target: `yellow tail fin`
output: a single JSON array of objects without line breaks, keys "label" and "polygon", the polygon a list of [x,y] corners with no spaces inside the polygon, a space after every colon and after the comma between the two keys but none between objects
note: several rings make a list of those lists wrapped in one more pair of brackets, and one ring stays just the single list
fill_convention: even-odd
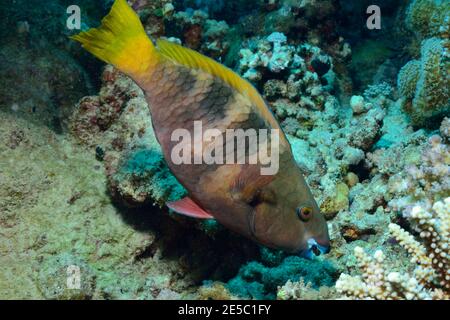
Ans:
[{"label": "yellow tail fin", "polygon": [[146,34],[137,14],[130,7],[125,0],[116,0],[113,5],[108,15],[103,19],[100,27],[91,29],[73,36],[71,38],[81,43],[84,48],[100,59],[117,67],[118,69],[131,76],[138,77],[150,69],[156,62],[157,53],[153,44]]}]

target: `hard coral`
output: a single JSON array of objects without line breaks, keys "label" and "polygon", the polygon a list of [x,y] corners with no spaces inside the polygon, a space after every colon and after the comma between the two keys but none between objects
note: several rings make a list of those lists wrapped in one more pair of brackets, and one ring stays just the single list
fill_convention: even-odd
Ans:
[{"label": "hard coral", "polygon": [[450,99],[448,71],[450,64],[450,57],[448,49],[444,49],[449,46],[449,40],[444,40],[437,38],[432,38],[422,42],[421,55],[421,60],[413,60],[409,62],[400,70],[397,81],[400,94],[404,97],[405,101],[404,109],[411,117],[414,125],[428,125],[430,120],[434,117],[446,115],[450,113]]},{"label": "hard coral", "polygon": [[443,0],[413,0],[406,11],[406,24],[410,30],[417,33],[422,37],[438,36],[446,24],[446,17],[447,19],[450,11],[450,2]]},{"label": "hard coral", "polygon": [[318,109],[322,108],[329,89],[325,84],[329,85],[334,73],[329,72],[332,68],[332,58],[319,48],[306,43],[298,46],[287,44],[287,39],[285,35],[279,32],[274,32],[265,39],[257,37],[249,39],[239,53],[240,57],[238,69],[239,73],[262,89],[264,96],[271,101],[277,98],[284,98],[309,108]]},{"label": "hard coral", "polygon": [[111,66],[107,66],[102,75],[102,86],[98,96],[88,96],[81,99],[71,117],[69,125],[71,133],[83,143],[92,146],[96,144],[101,134],[108,130],[111,125],[117,120],[130,99],[137,96],[140,90],[130,79]]},{"label": "hard coral", "polygon": [[334,288],[326,287],[324,286],[317,289],[312,287],[311,283],[307,283],[302,279],[298,280],[300,281],[294,282],[289,279],[283,287],[278,287],[277,294],[277,300],[320,300],[335,299],[337,294]]},{"label": "hard coral", "polygon": [[230,46],[227,37],[231,30],[228,24],[224,21],[218,21],[213,19],[209,19],[209,14],[201,10],[187,10],[185,11],[180,11],[165,17],[166,22],[168,25],[168,34],[172,34],[182,39],[182,41],[189,47],[199,51],[213,58],[224,58]]},{"label": "hard coral", "polygon": [[395,194],[394,199],[389,202],[390,207],[397,211],[410,207],[417,202],[428,203],[429,206],[437,200],[450,194],[450,153],[449,146],[443,143],[442,139],[437,135],[430,138],[428,147],[423,151],[421,164],[408,166],[400,172],[390,177],[388,186],[391,194]]},{"label": "hard coral", "polygon": [[411,60],[399,71],[397,83],[400,95],[401,95],[407,99],[413,99],[415,95],[416,88],[420,73],[421,62],[417,60]]},{"label": "hard coral", "polygon": [[373,258],[366,254],[361,247],[355,247],[355,255],[359,262],[359,266],[362,271],[362,275],[353,277],[343,273],[335,284],[337,290],[349,297],[359,299],[450,299],[450,275],[449,270],[450,258],[449,243],[450,221],[450,197],[444,200],[436,202],[431,209],[418,204],[412,208],[409,218],[422,239],[422,243],[415,240],[414,236],[395,224],[389,224],[389,230],[392,236],[407,250],[411,257],[411,262],[417,266],[412,273],[403,273],[387,270],[388,266],[384,265],[384,253],[380,250],[376,251]]},{"label": "hard coral", "polygon": [[[403,212],[403,218],[409,223],[405,224],[409,231],[404,230],[398,224],[390,223],[388,227],[391,236],[405,248],[411,256],[411,262],[416,266],[412,274],[407,267],[397,271],[398,266],[389,267],[385,262],[385,257],[382,251],[377,251],[372,258],[360,248],[355,248],[355,255],[363,272],[362,276],[353,277],[343,273],[336,284],[338,291],[352,298],[363,299],[436,299],[449,298],[449,250],[448,239],[450,211],[450,184],[449,180],[450,166],[449,148],[439,136],[433,136],[429,139],[428,146],[422,147],[422,138],[418,135],[418,150],[422,150],[422,159],[412,160],[411,164],[403,163],[404,169],[382,170],[386,173],[391,175],[383,193],[388,201],[386,211],[393,213]],[[392,149],[403,148],[401,144]],[[416,235],[423,240],[416,240]]]},{"label": "hard coral", "polygon": [[201,300],[235,300],[236,298],[229,291],[223,283],[219,282],[207,282],[200,287],[198,291],[198,299]]}]

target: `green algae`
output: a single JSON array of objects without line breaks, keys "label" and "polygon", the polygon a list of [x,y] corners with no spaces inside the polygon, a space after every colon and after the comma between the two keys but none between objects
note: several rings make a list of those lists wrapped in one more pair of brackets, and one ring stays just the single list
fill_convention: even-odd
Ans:
[{"label": "green algae", "polygon": [[279,265],[273,266],[267,266],[260,262],[252,261],[243,266],[236,277],[232,279],[226,284],[231,293],[241,297],[256,299],[276,299],[276,289],[285,284],[288,280],[295,281],[302,279],[307,283],[311,283],[312,287],[317,288],[324,286],[332,286],[337,276],[337,271],[331,262],[324,260],[309,260],[296,256],[287,256]]}]

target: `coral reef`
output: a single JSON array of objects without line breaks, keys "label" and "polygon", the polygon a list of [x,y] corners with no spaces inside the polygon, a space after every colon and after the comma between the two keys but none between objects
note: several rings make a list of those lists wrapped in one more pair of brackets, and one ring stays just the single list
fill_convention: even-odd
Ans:
[{"label": "coral reef", "polygon": [[450,111],[449,73],[450,61],[449,53],[450,41],[448,28],[450,5],[447,1],[421,0],[415,0],[407,7],[405,21],[406,25],[411,31],[416,33],[421,42],[420,49],[420,58],[409,61],[399,72],[397,81],[399,92],[404,99],[404,109],[411,117],[413,124],[417,126],[429,126],[436,122],[434,118],[442,119],[444,116],[448,116]]},{"label": "coral reef", "polygon": [[305,283],[302,277],[301,281],[293,282],[289,279],[282,287],[278,287],[277,296],[277,300],[328,300],[337,298],[338,296],[334,289],[326,286],[315,289],[312,287],[311,283]]},{"label": "coral reef", "polygon": [[408,216],[423,242],[418,242],[413,235],[404,230],[398,224],[389,224],[389,230],[394,239],[407,250],[411,257],[411,263],[417,265],[412,273],[403,273],[395,271],[391,271],[389,266],[385,265],[383,251],[377,250],[372,258],[360,247],[356,247],[354,252],[362,272],[361,277],[353,277],[342,273],[336,284],[336,290],[352,298],[363,299],[449,299],[450,289],[449,272],[450,254],[449,249],[450,197],[442,201],[436,202],[431,209],[426,208],[419,204],[414,206]]},{"label": "coral reef", "polygon": [[177,200],[185,194],[184,190],[169,171],[163,159],[161,150],[151,127],[151,119],[146,102],[141,89],[128,78],[108,65],[103,72],[103,82],[98,96],[85,97],[79,103],[71,119],[70,127],[73,134],[80,142],[91,147],[97,147],[105,164],[110,190],[113,196],[129,206],[141,206],[147,203],[155,203],[161,206],[168,200]]},{"label": "coral reef", "polygon": [[450,150],[448,144],[444,144],[440,136],[435,135],[429,138],[428,146],[423,151],[420,164],[416,165],[413,164],[406,166],[404,170],[392,175],[389,179],[389,191],[396,196],[388,204],[396,211],[402,210],[418,202],[426,203],[430,205],[436,201],[445,197],[450,193]]},{"label": "coral reef", "polygon": [[[400,245],[406,249],[411,257],[411,264],[417,265],[413,272],[403,271],[392,271],[395,267],[390,267],[384,260],[385,256],[381,250],[377,251],[373,258],[366,254],[361,247],[355,247],[355,255],[362,273],[362,277],[353,277],[343,273],[336,284],[338,291],[353,298],[390,299],[448,299],[450,285],[448,281],[449,260],[448,229],[450,214],[450,198],[445,198],[450,192],[450,167],[449,148],[439,136],[432,136],[427,147],[423,148],[421,165],[408,165],[401,171],[397,173],[393,172],[389,180],[387,192],[393,195],[393,199],[388,202],[389,210],[393,212],[402,212],[403,218],[408,221],[410,232],[403,229],[398,224],[390,223],[388,227],[391,235]],[[416,233],[422,241],[418,242],[415,238]]]},{"label": "coral reef", "polygon": [[405,21],[408,28],[412,31],[417,33],[420,37],[425,38],[441,35],[445,30],[446,26],[448,23],[450,9],[450,5],[447,1],[435,0],[412,0],[406,11],[406,16]]},{"label": "coral reef", "polygon": [[410,115],[412,120],[415,125],[429,125],[430,120],[434,117],[448,115],[450,111],[450,98],[448,72],[450,61],[448,50],[443,49],[449,45],[448,40],[444,40],[437,38],[426,39],[422,44],[421,53],[421,59],[408,62],[400,71],[398,77],[398,85],[400,94],[405,98],[405,104],[404,109]]},{"label": "coral reef", "polygon": [[179,11],[166,17],[165,19],[167,26],[168,35],[179,38],[188,47],[201,52],[213,58],[219,59],[223,59],[229,50],[230,44],[229,40],[227,36],[230,32],[230,26],[224,21],[218,21],[210,18],[207,12],[200,10],[189,10],[187,11]]},{"label": "coral reef", "polygon": [[243,33],[261,36],[276,32],[280,32],[284,33],[291,38],[299,38],[315,45],[319,45],[333,50],[341,45],[338,32],[337,33],[335,16],[338,12],[338,6],[335,2],[327,0],[323,1],[300,1],[283,0],[279,1],[273,1],[265,4],[261,1],[259,5],[262,9],[252,14],[249,14],[241,18],[241,28]]},{"label": "coral reef", "polygon": [[[276,109],[275,113],[282,121],[282,125],[287,132],[296,135],[289,137],[299,164],[308,175],[308,182],[323,192],[317,192],[317,196],[322,200],[321,208],[329,218],[333,217],[341,210],[347,209],[349,205],[348,199],[349,191],[344,180],[353,167],[357,167],[365,157],[365,152],[369,151],[376,142],[386,112],[380,101],[363,101],[363,112],[354,116],[349,106],[347,111],[331,96],[324,105],[324,111],[308,111],[298,106],[290,106],[290,109]],[[274,106],[279,107],[281,102],[274,102]]]},{"label": "coral reef", "polygon": [[[307,106],[311,108],[321,109],[325,101],[325,91],[332,88],[333,75],[331,70],[332,68],[332,58],[317,47],[306,44],[295,46],[286,43],[286,36],[281,33],[278,32],[270,34],[266,39],[255,38],[249,39],[244,49],[240,49],[240,57],[238,69],[242,76],[257,84],[265,81],[262,92],[269,102],[281,97],[291,102],[297,102],[302,106]],[[322,86],[322,81],[326,84]],[[328,84],[331,88],[326,88]],[[272,78],[278,78],[266,81]]]}]

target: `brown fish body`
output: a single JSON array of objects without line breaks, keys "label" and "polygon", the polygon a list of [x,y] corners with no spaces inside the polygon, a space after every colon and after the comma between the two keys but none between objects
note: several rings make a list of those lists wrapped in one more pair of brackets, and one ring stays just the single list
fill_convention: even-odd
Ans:
[{"label": "brown fish body", "polygon": [[[329,243],[327,227],[314,199],[295,161],[289,144],[279,125],[258,93],[250,84],[223,66],[195,52],[164,41],[158,41],[158,48],[146,37],[138,18],[123,0],[116,0],[110,13],[102,23],[108,28],[93,29],[75,37],[87,49],[102,59],[113,64],[132,77],[145,92],[152,118],[153,127],[170,170],[184,187],[188,190],[192,206],[197,206],[214,217],[221,223],[232,230],[267,246],[293,252],[309,249],[311,239],[321,247],[327,248]],[[236,147],[228,150],[225,145],[230,142],[226,136],[227,130],[247,129],[264,130],[276,129],[279,134],[278,155],[279,169],[274,175],[266,176],[261,174],[262,163],[249,164],[249,158],[257,151],[248,149],[243,162],[225,163],[174,163],[171,153],[180,142],[173,139],[173,132],[178,129],[186,130],[194,138],[196,122],[201,122],[202,130],[217,129],[223,136],[224,154],[235,151]],[[211,145],[211,141],[200,140],[190,144],[189,153],[193,159],[198,152],[195,147],[200,143],[203,149]],[[268,135],[268,148],[277,143]]]},{"label": "brown fish body", "polygon": [[242,164],[225,164],[221,165],[195,164],[174,164],[171,158],[171,153],[174,147],[178,142],[171,140],[172,132],[179,128],[187,129],[194,137],[194,121],[201,121],[204,130],[215,128],[223,132],[227,129],[236,128],[253,128],[257,125],[262,128],[270,128],[269,124],[260,117],[249,99],[241,95],[219,78],[199,70],[191,69],[170,62],[166,62],[157,67],[154,74],[150,76],[143,86],[151,113],[154,130],[163,151],[164,156],[170,169],[184,187],[189,191],[190,197],[197,201],[203,208],[209,212],[221,223],[239,233],[249,237],[253,236],[248,227],[248,217],[244,214],[235,213],[241,204],[232,197],[230,190],[233,183],[248,165]]},{"label": "brown fish body", "polygon": [[[170,62],[165,62],[156,67],[152,75],[146,79],[142,87],[145,91],[152,116],[153,126],[169,167],[180,182],[189,192],[191,198],[193,199],[225,226],[249,238],[255,239],[271,247],[283,248],[288,251],[296,251],[300,246],[300,241],[292,243],[291,239],[299,232],[297,226],[285,222],[294,212],[285,213],[281,212],[275,217],[265,217],[268,223],[257,223],[256,213],[243,196],[233,190],[235,183],[246,170],[251,170],[254,176],[247,182],[252,184],[259,174],[260,164],[253,165],[243,164],[174,164],[171,158],[171,152],[178,142],[170,140],[172,132],[180,127],[186,129],[194,136],[194,121],[201,121],[204,129],[216,128],[225,133],[225,129],[278,129],[282,137],[280,147],[280,170],[267,184],[255,188],[254,193],[265,191],[286,202],[292,201],[291,208],[298,206],[298,195],[304,194],[305,198],[312,197],[309,189],[294,159],[286,139],[275,119],[265,119],[251,100],[237,91],[221,79],[201,70],[192,69]],[[272,243],[274,231],[284,235],[285,240],[282,245]],[[271,235],[264,237],[264,232]],[[314,201],[311,206],[317,206]]]}]

